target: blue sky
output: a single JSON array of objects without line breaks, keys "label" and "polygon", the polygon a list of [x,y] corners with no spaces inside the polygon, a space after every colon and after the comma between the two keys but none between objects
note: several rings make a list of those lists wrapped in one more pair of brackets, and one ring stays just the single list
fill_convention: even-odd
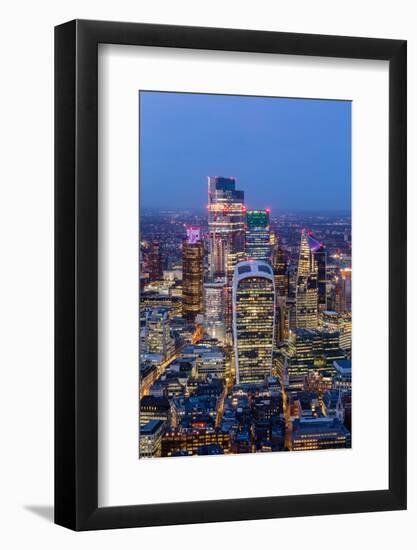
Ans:
[{"label": "blue sky", "polygon": [[140,92],[140,192],[142,208],[204,208],[207,202],[207,175],[235,176],[238,180],[237,188],[245,190],[245,201],[249,209],[271,207],[273,211],[288,210],[351,210],[351,103],[347,101],[319,100],[153,92]]}]

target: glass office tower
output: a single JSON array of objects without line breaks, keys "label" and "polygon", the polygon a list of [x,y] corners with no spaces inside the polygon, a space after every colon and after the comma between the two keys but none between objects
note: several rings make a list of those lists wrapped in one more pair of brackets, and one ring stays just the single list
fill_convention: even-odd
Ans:
[{"label": "glass office tower", "polygon": [[237,384],[252,383],[260,383],[264,381],[265,377],[271,375],[273,345],[275,326],[275,289],[273,273],[270,265],[263,261],[250,260],[237,263],[235,269],[233,283],[233,329]]},{"label": "glass office tower", "polygon": [[209,281],[215,281],[221,279],[225,282],[225,321],[226,331],[230,341],[232,329],[232,280],[235,266],[237,262],[243,260],[245,256],[245,219],[246,209],[244,203],[244,192],[236,189],[236,178],[213,176],[215,177],[208,177],[208,217],[209,239]]},{"label": "glass office tower", "polygon": [[200,233],[200,228],[190,227],[187,230],[187,239],[183,242],[182,255],[182,265],[183,275],[182,282],[183,292],[182,313],[185,318],[194,320],[196,315],[203,312],[204,266],[204,248]]},{"label": "glass office tower", "polygon": [[263,210],[255,210],[247,211],[246,216],[246,257],[249,259],[255,259],[269,261],[271,260],[270,229],[269,209]]},{"label": "glass office tower", "polygon": [[318,325],[318,271],[313,250],[310,246],[307,233],[304,228],[301,233],[301,237],[299,258],[297,275],[296,296],[296,324],[297,328],[315,329]]},{"label": "glass office tower", "polygon": [[327,251],[324,245],[320,243],[309,233],[307,238],[311,253],[316,264],[317,270],[318,301],[318,307],[320,311],[326,310],[327,306],[327,257]]},{"label": "glass office tower", "polygon": [[244,258],[245,248],[245,219],[244,192],[236,189],[236,178],[214,177],[208,177],[208,214],[209,236],[209,267],[211,280],[221,277],[232,278],[235,263]]}]

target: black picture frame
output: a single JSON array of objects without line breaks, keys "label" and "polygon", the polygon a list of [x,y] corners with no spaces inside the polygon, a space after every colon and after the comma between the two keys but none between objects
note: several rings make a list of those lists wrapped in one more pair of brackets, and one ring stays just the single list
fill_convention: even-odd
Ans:
[{"label": "black picture frame", "polygon": [[[86,530],[333,514],[406,509],[406,41],[213,28],[206,28],[79,20],[74,20],[55,27],[55,523],[76,530]],[[237,499],[112,507],[98,507],[98,339],[98,43],[151,46],[381,60],[389,61],[389,404],[389,488],[384,490]]]}]

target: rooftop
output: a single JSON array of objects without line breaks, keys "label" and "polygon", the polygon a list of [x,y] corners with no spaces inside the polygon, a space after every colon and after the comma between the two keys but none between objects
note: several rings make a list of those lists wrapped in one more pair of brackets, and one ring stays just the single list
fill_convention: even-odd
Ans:
[{"label": "rooftop", "polygon": [[269,278],[273,277],[272,269],[269,263],[265,261],[261,260],[249,259],[237,263],[235,267],[234,277],[235,281],[251,276],[260,276]]},{"label": "rooftop", "polygon": [[152,420],[151,420],[146,424],[144,426],[140,427],[140,434],[141,436],[148,435],[152,435],[156,433],[162,426],[164,423],[162,420],[154,419]]},{"label": "rooftop", "polygon": [[310,249],[313,252],[315,252],[321,248],[325,249],[324,248],[324,246],[319,242],[310,234],[309,234],[307,238]]},{"label": "rooftop", "polygon": [[346,427],[342,424],[340,420],[334,417],[323,416],[314,418],[307,417],[299,419],[294,420],[293,425],[293,431],[294,435],[299,433],[308,434],[316,434],[321,432],[324,430],[333,430],[339,433],[343,433],[344,435],[349,434],[349,432]]},{"label": "rooftop", "polygon": [[339,371],[344,371],[346,372],[351,371],[351,360],[347,359],[338,359],[333,362],[335,368]]},{"label": "rooftop", "polygon": [[140,408],[145,409],[149,407],[153,407],[160,411],[166,411],[170,409],[170,405],[169,400],[165,397],[154,396],[150,395],[146,395],[141,398],[140,403]]}]

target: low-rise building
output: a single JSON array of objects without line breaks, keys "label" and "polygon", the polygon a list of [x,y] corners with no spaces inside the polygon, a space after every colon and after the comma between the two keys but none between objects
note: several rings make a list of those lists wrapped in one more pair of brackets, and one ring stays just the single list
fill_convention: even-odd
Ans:
[{"label": "low-rise building", "polygon": [[351,448],[351,438],[350,433],[340,420],[334,417],[320,417],[318,418],[305,418],[294,420],[292,430],[290,450],[296,451],[343,448]]},{"label": "low-rise building", "polygon": [[139,435],[139,454],[140,458],[152,458],[161,456],[161,443],[165,424],[163,420],[154,419],[142,426],[140,426]]}]

